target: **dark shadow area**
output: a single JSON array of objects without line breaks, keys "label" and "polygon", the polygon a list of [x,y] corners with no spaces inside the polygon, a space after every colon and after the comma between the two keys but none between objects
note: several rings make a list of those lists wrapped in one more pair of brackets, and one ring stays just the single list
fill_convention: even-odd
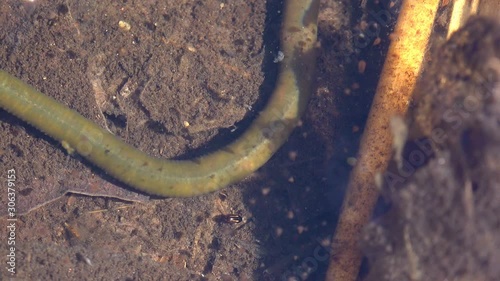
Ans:
[{"label": "dark shadow area", "polygon": [[[395,13],[381,25],[373,15],[382,14],[387,7],[382,4],[365,8],[353,6],[351,11],[335,11],[341,13],[352,13],[351,22],[342,28],[336,27],[327,20],[319,18],[319,39],[321,46],[318,58],[317,83],[302,125],[296,129],[288,141],[269,162],[259,172],[259,177],[250,184],[244,184],[244,196],[246,204],[250,206],[255,224],[255,236],[260,242],[267,255],[263,259],[264,268],[255,273],[255,280],[287,280],[292,277],[298,280],[323,280],[330,255],[330,240],[334,231],[351,168],[348,158],[355,156],[377,84],[389,43],[389,35],[396,19]],[[373,30],[368,34],[359,27],[364,19]],[[366,68],[361,74],[358,69],[358,63],[361,59],[366,62]],[[322,2],[321,10],[325,12],[329,7]],[[273,17],[272,7],[268,7],[268,16]],[[374,46],[376,38],[382,40]]]}]

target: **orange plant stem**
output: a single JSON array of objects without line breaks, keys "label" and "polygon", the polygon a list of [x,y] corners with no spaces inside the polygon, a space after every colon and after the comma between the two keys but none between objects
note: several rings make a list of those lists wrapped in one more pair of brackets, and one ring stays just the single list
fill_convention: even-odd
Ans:
[{"label": "orange plant stem", "polygon": [[375,183],[375,174],[382,173],[386,169],[392,153],[392,136],[390,130],[390,119],[396,115],[401,116],[405,114],[418,76],[440,0],[404,0],[388,53],[363,135],[356,164],[351,174],[346,196],[344,200],[341,215],[332,243],[332,252],[326,278],[327,281],[351,281],[356,280],[363,255],[359,246],[359,242],[363,228],[370,219],[374,206],[379,195],[379,191]]}]

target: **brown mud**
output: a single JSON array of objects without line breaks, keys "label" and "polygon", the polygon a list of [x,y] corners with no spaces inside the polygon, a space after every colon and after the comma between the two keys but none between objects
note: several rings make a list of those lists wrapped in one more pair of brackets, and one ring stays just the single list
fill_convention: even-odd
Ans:
[{"label": "brown mud", "polygon": [[[243,181],[218,192],[188,199],[151,199],[116,182],[100,170],[77,156],[69,156],[61,145],[18,119],[0,110],[0,166],[2,178],[6,178],[8,169],[16,169],[17,203],[29,213],[18,216],[16,224],[16,278],[22,280],[273,280],[297,274],[317,281],[325,270],[327,259],[316,259],[317,267],[307,271],[302,263],[319,250],[327,249],[349,168],[347,157],[353,157],[367,112],[387,40],[382,40],[382,44],[361,46],[355,51],[352,32],[360,10],[348,1],[322,2],[319,27],[320,52],[318,60],[317,84],[302,126],[296,130],[282,149],[261,169]],[[278,66],[272,61],[279,51],[280,1],[109,1],[40,0],[30,1],[5,0],[0,3],[0,67],[77,111],[144,152],[157,157],[183,159],[213,151],[237,137],[263,106],[273,89]],[[371,56],[365,70],[358,69],[358,57],[366,53]],[[2,268],[0,275],[2,280],[12,276]],[[116,198],[83,196],[78,194],[106,195]]]}]

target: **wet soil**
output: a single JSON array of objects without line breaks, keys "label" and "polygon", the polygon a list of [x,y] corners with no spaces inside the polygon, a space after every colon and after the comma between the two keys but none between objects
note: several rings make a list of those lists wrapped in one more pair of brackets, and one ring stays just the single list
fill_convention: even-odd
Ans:
[{"label": "wet soil", "polygon": [[[318,61],[317,84],[302,126],[295,131],[285,146],[261,169],[243,181],[218,192],[193,198],[149,198],[116,182],[94,166],[78,157],[68,155],[61,145],[4,111],[0,111],[0,166],[2,177],[6,178],[8,169],[16,169],[17,201],[29,207],[40,207],[18,217],[16,224],[16,279],[25,280],[278,280],[292,275],[319,281],[327,265],[329,236],[333,230],[350,166],[347,159],[354,156],[387,44],[378,44],[356,45],[353,39],[356,19],[362,13],[348,1],[323,1],[321,9],[319,28],[320,54]],[[237,137],[260,110],[273,90],[278,65],[272,62],[279,49],[280,1],[97,1],[23,1],[8,0],[0,2],[0,67],[77,111],[146,153],[158,157],[183,159],[213,151]],[[84,196],[76,193],[99,195],[105,188],[115,188],[106,195],[124,199]],[[46,190],[44,200],[35,202],[30,199],[38,190]],[[367,67],[361,69],[359,62],[366,52]],[[3,269],[0,274],[2,280],[13,276]]]}]

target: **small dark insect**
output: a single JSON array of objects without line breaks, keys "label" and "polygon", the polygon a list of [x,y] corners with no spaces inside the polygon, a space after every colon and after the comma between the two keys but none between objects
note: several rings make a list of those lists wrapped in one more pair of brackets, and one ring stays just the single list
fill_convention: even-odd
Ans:
[{"label": "small dark insect", "polygon": [[219,223],[223,223],[234,224],[240,223],[243,221],[243,217],[241,215],[235,214],[221,214],[223,215],[218,215],[214,217],[214,220]]},{"label": "small dark insect", "polygon": [[221,202],[224,202],[228,197],[228,196],[225,192],[221,192],[220,191],[219,196],[220,201],[217,201],[218,209],[221,214],[214,217],[213,218],[214,221],[218,223],[237,224],[242,222],[243,221],[243,217],[241,215],[233,213],[228,214],[224,214],[227,212],[223,210],[226,209],[222,206]]},{"label": "small dark insect", "polygon": [[229,214],[228,216],[227,214],[225,219],[227,223],[241,223],[243,220],[242,216],[234,214]]}]

